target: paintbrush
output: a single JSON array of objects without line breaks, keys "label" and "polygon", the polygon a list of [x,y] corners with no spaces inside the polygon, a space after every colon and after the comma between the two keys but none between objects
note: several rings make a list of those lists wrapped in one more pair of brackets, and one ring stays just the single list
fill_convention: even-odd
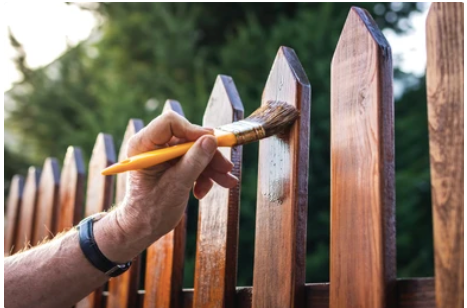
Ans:
[{"label": "paintbrush", "polygon": [[[221,126],[215,129],[215,136],[219,147],[231,147],[257,141],[279,133],[283,131],[287,128],[298,118],[299,114],[298,110],[292,105],[281,102],[269,101],[254,112],[246,119]],[[143,169],[154,166],[181,156],[185,154],[195,142],[189,142],[155,150],[136,155],[110,166],[102,171],[102,175],[110,175],[120,173],[127,171]]]}]

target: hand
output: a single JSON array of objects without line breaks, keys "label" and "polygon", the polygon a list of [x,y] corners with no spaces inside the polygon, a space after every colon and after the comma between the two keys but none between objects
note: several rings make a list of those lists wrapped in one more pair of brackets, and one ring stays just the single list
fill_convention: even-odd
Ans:
[{"label": "hand", "polygon": [[[190,123],[184,118],[174,112],[170,111],[158,117],[130,139],[128,144],[127,155],[131,156],[159,148],[185,142],[196,141],[192,148],[180,159],[172,161],[150,168],[128,173],[127,188],[124,202],[111,214],[115,213],[114,224],[118,225],[128,251],[143,250],[153,242],[173,229],[181,219],[185,211],[191,188],[193,187],[194,195],[199,199],[203,198],[213,186],[213,181],[226,188],[232,188],[238,183],[238,179],[229,173],[234,165],[217,150],[217,142],[212,129],[204,128]],[[100,244],[96,237],[99,246],[105,255],[112,260],[113,251],[104,252],[106,243]],[[121,254],[113,259],[124,259]]]}]

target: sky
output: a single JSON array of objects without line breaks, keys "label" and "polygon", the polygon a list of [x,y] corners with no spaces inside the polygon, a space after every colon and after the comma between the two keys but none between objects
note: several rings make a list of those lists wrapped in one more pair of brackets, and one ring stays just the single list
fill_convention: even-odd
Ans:
[{"label": "sky", "polygon": [[[15,50],[11,47],[8,36],[8,28],[12,31],[17,39],[23,44],[27,57],[27,63],[31,69],[47,65],[66,51],[67,46],[72,46],[87,38],[98,22],[91,12],[82,10],[74,5],[68,5],[62,2],[28,2],[28,10],[23,9],[25,4],[19,1],[10,1],[2,4],[4,19],[2,34],[4,47],[2,77],[2,85],[4,92],[10,89],[13,83],[21,78],[11,58],[15,55]],[[398,35],[390,30],[385,30],[384,33],[392,48],[394,61],[394,65],[399,67],[402,71],[414,73],[419,76],[424,74],[426,63],[425,34],[425,20],[429,5],[425,4],[423,13],[413,13],[410,18],[413,28],[405,35]],[[393,3],[396,8],[399,4]],[[397,84],[395,88],[397,93]]]}]

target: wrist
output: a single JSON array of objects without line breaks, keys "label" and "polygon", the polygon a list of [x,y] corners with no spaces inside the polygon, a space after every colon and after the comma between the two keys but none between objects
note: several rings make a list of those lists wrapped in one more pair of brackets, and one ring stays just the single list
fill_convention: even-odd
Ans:
[{"label": "wrist", "polygon": [[116,210],[107,214],[102,218],[94,223],[94,237],[97,245],[106,258],[115,263],[124,263],[129,261],[136,257],[145,247],[139,247],[138,242],[133,240],[130,234],[126,234],[121,228],[118,223],[116,212]]}]

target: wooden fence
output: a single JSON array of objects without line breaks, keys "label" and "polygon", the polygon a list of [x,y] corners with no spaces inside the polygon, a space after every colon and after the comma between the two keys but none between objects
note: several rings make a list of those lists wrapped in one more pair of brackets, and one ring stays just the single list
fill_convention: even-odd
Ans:
[{"label": "wooden fence", "polygon": [[[427,21],[427,86],[435,265],[435,278],[396,279],[395,219],[394,118],[391,48],[369,14],[360,8],[351,9],[336,48],[331,66],[331,199],[330,283],[307,284],[305,280],[306,232],[307,211],[313,211],[312,203],[308,208],[308,156],[311,90],[307,77],[294,51],[283,46],[279,49],[264,90],[262,101],[279,100],[293,105],[301,111],[301,117],[286,135],[260,141],[253,287],[236,287],[240,188],[226,189],[216,186],[200,203],[199,212],[194,289],[182,289],[182,282],[187,219],[186,215],[177,227],[147,249],[146,264],[138,259],[129,271],[108,283],[108,292],[101,287],[79,303],[76,307],[315,307],[366,307],[417,307],[460,308],[463,304],[463,166],[464,107],[463,94],[463,3],[433,3]],[[89,165],[85,200],[85,171],[80,149],[74,146],[68,149],[61,173],[56,159],[47,157],[42,172],[31,166],[25,179],[18,174],[13,178],[7,203],[5,242],[5,254],[14,253],[30,241],[35,244],[45,237],[70,228],[87,215],[108,209],[111,204],[121,202],[125,192],[125,173],[117,176],[114,200],[114,177],[100,175],[101,169],[117,161],[112,136],[101,133],[97,138]],[[243,119],[243,105],[231,77],[221,75],[217,79],[205,112],[203,125],[216,126]],[[242,147],[221,149],[235,164],[233,173],[241,179]],[[123,158],[127,140],[144,126],[142,120],[130,119],[120,150],[119,159]],[[182,107],[177,101],[168,100],[164,107],[183,115]],[[144,273],[146,290],[138,290],[138,281]]]}]

